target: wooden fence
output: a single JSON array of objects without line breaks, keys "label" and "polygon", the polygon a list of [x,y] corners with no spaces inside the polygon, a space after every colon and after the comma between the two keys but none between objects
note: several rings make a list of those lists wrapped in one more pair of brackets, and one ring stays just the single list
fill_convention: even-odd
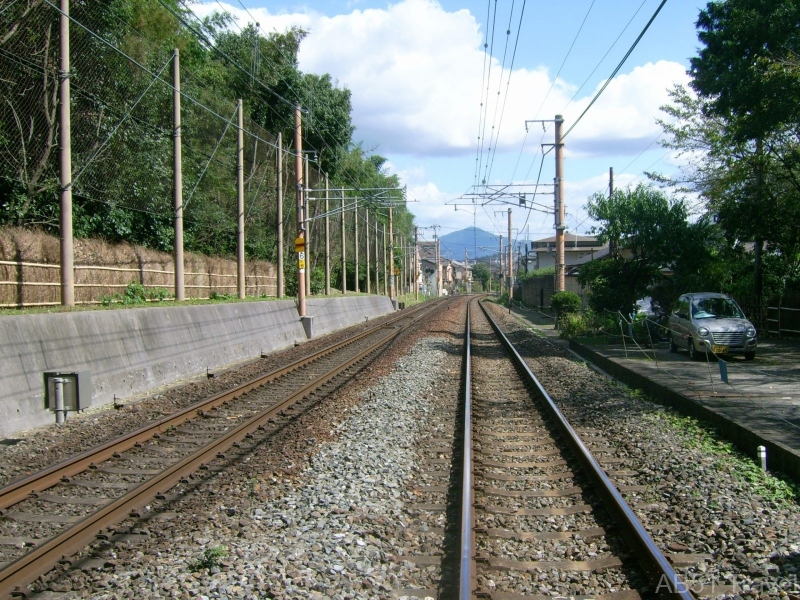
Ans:
[{"label": "wooden fence", "polygon": [[[122,294],[131,283],[141,284],[146,290],[164,290],[171,295],[174,291],[174,271],[157,268],[75,265],[76,304],[98,304]],[[51,306],[60,304],[60,264],[0,260],[0,274],[4,275],[0,283],[0,307],[12,307]],[[208,299],[214,294],[237,294],[237,273],[213,272],[210,268],[207,272],[185,272],[186,298]],[[277,277],[270,265],[248,263],[245,281],[246,294],[252,296],[275,296],[277,292]]]}]

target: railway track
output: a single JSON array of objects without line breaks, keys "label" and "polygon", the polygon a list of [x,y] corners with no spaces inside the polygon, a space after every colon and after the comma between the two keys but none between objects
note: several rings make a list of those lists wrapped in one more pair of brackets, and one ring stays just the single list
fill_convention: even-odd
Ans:
[{"label": "railway track", "polygon": [[223,470],[230,461],[242,460],[248,452],[355,374],[388,346],[396,337],[439,306],[436,302],[402,312],[394,319],[249,382],[167,416],[147,426],[49,468],[16,481],[0,489],[0,538],[6,543],[0,547],[0,597],[26,597],[29,584],[60,562],[68,562],[70,557],[97,538],[104,539],[126,534],[114,526],[126,518],[144,516],[151,511],[153,502],[168,501],[188,492],[205,473]]},{"label": "railway track", "polygon": [[679,582],[677,575],[623,499],[608,475],[613,475],[617,462],[599,446],[592,455],[592,444],[581,440],[485,310],[468,312],[467,346],[465,352],[465,390],[459,582],[440,586],[440,590],[457,589],[459,598],[492,598],[499,600],[549,596],[568,586],[570,596],[630,599],[656,594],[686,600],[693,598]]}]

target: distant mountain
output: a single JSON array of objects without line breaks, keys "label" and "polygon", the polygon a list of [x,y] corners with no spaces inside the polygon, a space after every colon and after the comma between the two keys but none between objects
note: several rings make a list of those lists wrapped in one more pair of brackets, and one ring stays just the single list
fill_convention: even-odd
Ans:
[{"label": "distant mountain", "polygon": [[[441,257],[462,261],[465,256],[465,249],[470,260],[491,255],[497,255],[499,248],[499,236],[476,227],[471,227],[441,236]],[[508,242],[504,240],[504,245]]]}]

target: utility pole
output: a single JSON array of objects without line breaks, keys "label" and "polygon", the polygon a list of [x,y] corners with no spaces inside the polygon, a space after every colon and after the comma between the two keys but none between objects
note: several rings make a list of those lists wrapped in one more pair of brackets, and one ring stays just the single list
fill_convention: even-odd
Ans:
[{"label": "utility pole", "polygon": [[414,283],[415,301],[419,301],[419,265],[418,242],[418,227],[415,226],[414,231]]},{"label": "utility pole", "polygon": [[342,190],[340,199],[341,215],[341,235],[342,257],[341,269],[342,275],[342,294],[346,295],[347,291],[346,278],[346,228],[345,209],[344,190]]},{"label": "utility pole", "polygon": [[[609,199],[613,196],[614,190],[614,171],[613,167],[609,167]],[[609,239],[609,254],[612,259],[616,253],[616,241],[613,239]]]},{"label": "utility pole", "polygon": [[614,187],[614,170],[613,166],[609,168],[609,197],[610,199],[612,195],[613,197]]},{"label": "utility pole", "polygon": [[[369,210],[367,206],[365,209],[365,227],[366,241],[365,248],[366,270],[366,289],[367,293],[371,293],[371,285],[370,262],[370,242],[369,237],[370,233],[369,222]],[[377,292],[377,278],[376,280],[376,294]],[[375,260],[377,260],[377,253],[375,256]]]},{"label": "utility pole", "polygon": [[306,296],[305,292],[306,260],[305,227],[303,204],[304,198],[303,163],[301,128],[301,109],[299,103],[295,107],[295,127],[294,138],[296,155],[295,160],[295,165],[297,196],[297,237],[295,241],[295,250],[298,254],[298,276],[297,281],[298,305],[299,317],[306,317]]},{"label": "utility pole", "polygon": [[184,244],[183,237],[183,211],[182,178],[181,109],[179,49],[175,48],[173,58],[173,122],[174,128],[173,133],[174,163],[173,202],[174,212],[174,289],[176,302],[185,300]]},{"label": "utility pole", "polygon": [[70,39],[69,0],[60,0],[60,49],[59,90],[60,192],[60,248],[61,270],[61,305],[70,307],[74,306],[74,261],[73,238],[72,201],[71,123],[70,102]]},{"label": "utility pole", "polygon": [[440,258],[440,245],[438,236],[435,232],[436,246],[436,255],[437,277],[437,298],[441,297],[443,288],[442,273]]},{"label": "utility pole", "polygon": [[331,293],[331,278],[330,255],[330,233],[329,210],[329,180],[327,172],[325,175],[325,184],[326,188],[325,197],[325,293],[328,297]]},{"label": "utility pole", "polygon": [[284,237],[283,214],[283,161],[282,138],[282,133],[278,132],[276,156],[277,164],[277,243],[278,247],[277,254],[277,298],[283,298],[284,294]]},{"label": "utility pole", "polygon": [[237,104],[238,120],[237,143],[237,255],[237,277],[238,297],[244,300],[246,291],[245,278],[245,242],[244,219],[244,147],[243,124],[243,106],[242,99],[238,99]]},{"label": "utility pole", "polygon": [[[305,224],[304,228],[306,232],[305,239],[305,254],[308,265],[307,275],[305,280],[306,286],[306,296],[311,297],[311,277],[312,269],[310,248],[311,236],[311,222],[309,218],[310,207],[307,202],[304,202],[304,214]],[[304,200],[308,198],[308,190],[310,189],[309,166],[309,160],[307,155],[304,155],[304,166],[305,170],[304,181]]]},{"label": "utility pole", "polygon": [[393,211],[391,205],[389,207],[389,282],[389,298],[394,302],[396,295],[395,285],[394,260],[394,248],[393,225]]},{"label": "utility pole", "polygon": [[498,263],[500,278],[500,287],[499,291],[502,296],[504,285],[503,253],[503,245],[502,243],[503,237],[501,234],[499,237],[499,246]]},{"label": "utility pole", "polygon": [[359,255],[358,240],[358,200],[356,197],[355,201],[354,224],[354,255],[355,277],[354,292],[359,293],[359,264],[358,259]]},{"label": "utility pole", "polygon": [[509,304],[509,309],[510,311],[513,304],[514,267],[513,258],[512,224],[512,209],[508,207],[508,256],[507,260],[508,280]]},{"label": "utility pole", "polygon": [[383,280],[384,288],[384,295],[389,295],[388,283],[387,272],[387,244],[386,225],[384,222],[383,227],[383,252],[384,282]]},{"label": "utility pole", "polygon": [[471,282],[468,281],[468,252],[466,246],[465,248],[464,271],[464,277],[465,289],[467,293],[471,293]]},{"label": "utility pole", "polygon": [[379,261],[378,258],[379,254],[378,239],[378,221],[376,216],[374,223],[374,228],[375,232],[374,239],[374,254],[375,258],[374,263],[375,291],[376,295],[380,295]]},{"label": "utility pole", "polygon": [[555,216],[556,240],[556,291],[564,291],[565,287],[565,277],[564,220],[565,216],[563,174],[564,167],[563,162],[563,154],[562,127],[564,120],[562,115],[555,115],[555,159],[556,163],[555,182],[555,193],[556,197]]}]

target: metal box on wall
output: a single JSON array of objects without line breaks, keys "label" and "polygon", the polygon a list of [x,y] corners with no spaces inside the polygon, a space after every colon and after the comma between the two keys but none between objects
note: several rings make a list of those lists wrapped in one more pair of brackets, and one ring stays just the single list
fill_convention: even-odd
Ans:
[{"label": "metal box on wall", "polygon": [[43,373],[44,381],[44,408],[55,411],[56,406],[54,378],[64,378],[63,391],[64,409],[70,411],[80,411],[91,401],[92,395],[91,376],[89,370],[77,371],[49,371]]}]

